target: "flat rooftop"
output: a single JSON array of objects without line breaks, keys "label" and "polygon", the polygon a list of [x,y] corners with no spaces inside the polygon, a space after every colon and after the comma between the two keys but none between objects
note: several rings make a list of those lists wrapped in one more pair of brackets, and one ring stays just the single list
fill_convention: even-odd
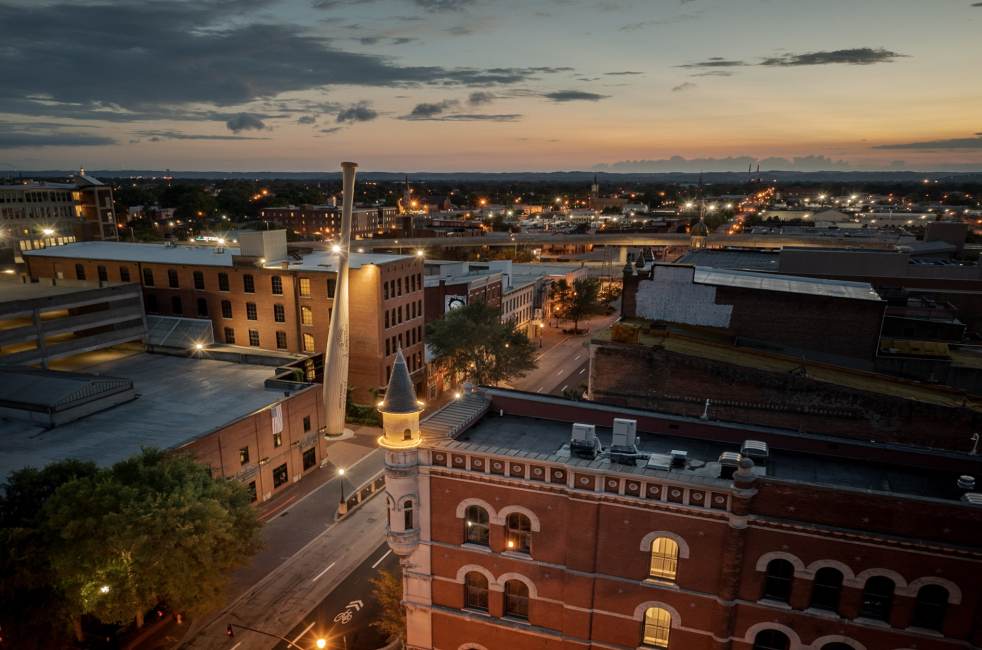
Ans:
[{"label": "flat rooftop", "polygon": [[765,271],[777,271],[780,253],[748,250],[708,249],[697,249],[691,251],[677,261],[681,264],[688,264],[699,267],[707,267],[738,270]]},{"label": "flat rooftop", "polygon": [[279,400],[283,393],[264,389],[264,381],[272,375],[272,367],[135,352],[126,355],[94,356],[97,362],[83,367],[73,366],[75,372],[131,379],[138,397],[134,400],[67,424],[48,429],[22,421],[0,419],[0,481],[13,471],[27,466],[40,467],[54,461],[72,458],[109,465],[139,452],[142,447],[172,448]]},{"label": "flat rooftop", "polygon": [[[75,258],[97,260],[207,266],[233,267],[233,257],[241,255],[238,247],[225,247],[220,249],[211,245],[165,244],[99,241],[79,242],[32,251],[25,251],[24,255],[31,257]],[[327,251],[314,251],[304,255],[302,260],[288,259],[290,270],[305,270],[325,272],[337,271],[338,255]],[[412,255],[397,255],[366,253],[352,253],[349,258],[349,268],[356,269],[368,264],[380,265],[395,261],[413,259]],[[272,269],[281,269],[280,261],[272,261],[263,268]]]},{"label": "flat rooftop", "polygon": [[96,290],[109,286],[125,286],[125,283],[106,282],[100,287],[99,283],[73,280],[59,280],[57,284],[53,285],[43,280],[35,283],[27,283],[14,279],[0,279],[0,303],[70,295],[82,292]]},{"label": "flat rooftop", "polygon": [[[611,462],[604,454],[593,460],[571,456],[569,449],[572,421],[558,421],[518,415],[500,415],[492,407],[486,414],[456,435],[453,441],[440,445],[449,449],[462,449],[500,455],[521,456],[547,462],[565,463],[573,467],[664,478],[669,477],[710,484],[730,481],[720,478],[719,456],[723,452],[740,452],[739,445],[724,441],[672,435],[666,431],[637,431],[640,438],[639,452],[654,459],[650,466],[644,458],[634,466]],[[759,474],[792,481],[933,498],[956,498],[953,473],[892,465],[776,449],[771,445],[768,463],[753,470]],[[607,405],[596,405],[616,411],[613,416],[628,418],[639,415],[653,415],[683,423],[693,419]],[[689,453],[685,467],[668,469],[672,450],[683,450]],[[596,434],[606,451],[611,442],[611,428],[596,426]],[[754,439],[754,427],[713,423],[737,428],[746,432],[746,439]],[[493,393],[509,393],[508,397],[523,396],[518,392],[495,389]],[[528,395],[529,400],[543,399],[557,401],[559,398]],[[575,402],[575,406],[589,408],[591,403]],[[794,432],[771,431],[794,436]]]}]

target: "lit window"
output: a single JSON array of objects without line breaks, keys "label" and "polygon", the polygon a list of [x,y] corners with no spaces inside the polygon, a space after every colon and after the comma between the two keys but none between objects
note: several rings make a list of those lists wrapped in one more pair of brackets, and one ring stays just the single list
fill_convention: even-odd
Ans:
[{"label": "lit window", "polygon": [[506,550],[525,553],[530,553],[531,537],[531,524],[530,520],[526,515],[519,513],[512,513],[507,516],[506,525],[507,530],[506,539]]},{"label": "lit window", "polygon": [[312,309],[307,306],[301,306],[301,321],[302,325],[310,326],[313,325],[313,320]]},{"label": "lit window", "polygon": [[470,506],[466,509],[465,516],[465,539],[466,543],[476,544],[484,546],[489,546],[489,516],[486,510],[478,506]]},{"label": "lit window", "polygon": [[668,648],[671,625],[671,616],[669,612],[663,608],[653,607],[647,609],[645,612],[642,643],[647,646],[663,648]]},{"label": "lit window", "polygon": [[315,348],[315,343],[314,336],[308,333],[303,333],[303,348],[305,352],[313,352]]},{"label": "lit window", "polygon": [[677,543],[672,539],[664,537],[660,537],[653,540],[651,547],[650,572],[651,577],[664,580],[674,581],[676,578],[679,548]]},{"label": "lit window", "polygon": [[311,293],[311,284],[309,278],[299,278],[299,295],[302,297],[310,297]]}]

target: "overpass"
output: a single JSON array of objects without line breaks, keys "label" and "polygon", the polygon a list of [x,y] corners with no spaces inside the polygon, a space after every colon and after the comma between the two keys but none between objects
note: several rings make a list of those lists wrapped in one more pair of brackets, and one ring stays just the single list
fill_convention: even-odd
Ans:
[{"label": "overpass", "polygon": [[[383,251],[410,252],[417,249],[427,250],[436,248],[537,246],[558,245],[589,245],[619,247],[687,246],[691,237],[685,233],[606,233],[584,234],[522,233],[493,233],[482,236],[456,237],[435,237],[359,240],[351,244],[357,249],[362,249],[366,252]],[[707,239],[707,248],[748,248],[766,250],[777,250],[786,247],[868,249],[873,250],[891,250],[897,245],[910,239],[892,233],[858,236],[843,233],[834,235],[794,235],[712,234]],[[290,242],[291,247],[325,248],[325,244],[318,242]]]}]

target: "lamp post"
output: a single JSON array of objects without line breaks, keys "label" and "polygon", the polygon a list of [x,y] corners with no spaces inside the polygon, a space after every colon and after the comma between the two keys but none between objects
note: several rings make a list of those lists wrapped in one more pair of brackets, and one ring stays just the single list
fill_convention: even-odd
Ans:
[{"label": "lamp post", "polygon": [[[234,628],[245,630],[280,640],[286,643],[288,646],[297,650],[306,650],[285,637],[236,623],[228,623],[226,629],[226,636],[230,637],[234,637]],[[316,648],[326,648],[327,640],[321,637],[315,641]]]},{"label": "lamp post", "polygon": [[344,488],[343,484],[345,472],[344,468],[339,468],[338,471],[339,485],[340,497],[338,509],[338,513],[343,516],[347,511],[347,506],[344,495]]}]

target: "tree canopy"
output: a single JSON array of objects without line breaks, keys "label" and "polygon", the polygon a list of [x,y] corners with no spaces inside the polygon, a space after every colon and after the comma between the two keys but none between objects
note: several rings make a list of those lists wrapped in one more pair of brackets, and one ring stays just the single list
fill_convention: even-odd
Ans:
[{"label": "tree canopy", "polygon": [[551,295],[554,307],[554,314],[563,319],[574,321],[574,332],[578,330],[578,322],[591,315],[602,313],[605,307],[600,297],[600,282],[595,278],[584,278],[576,280],[571,284],[565,279],[553,281],[551,285]]},{"label": "tree canopy", "polygon": [[34,599],[23,617],[1,623],[9,638],[45,620],[50,628],[73,626],[77,637],[82,635],[81,617],[90,615],[105,623],[143,622],[143,613],[162,602],[177,612],[197,612],[220,604],[230,571],[246,562],[259,547],[259,524],[244,485],[210,477],[209,469],[186,456],[145,449],[141,454],[104,469],[73,461],[57,462],[41,470],[26,469],[11,475],[0,500],[0,534],[5,553],[0,561],[4,586],[0,591],[0,611],[18,607],[18,586],[31,589]]},{"label": "tree canopy", "polygon": [[498,309],[478,301],[448,312],[444,317],[429,324],[427,328],[427,341],[438,360],[446,363],[452,372],[478,384],[492,385],[511,377],[521,376],[535,367],[534,357],[535,349],[526,335],[518,330],[513,322],[501,323]]}]

